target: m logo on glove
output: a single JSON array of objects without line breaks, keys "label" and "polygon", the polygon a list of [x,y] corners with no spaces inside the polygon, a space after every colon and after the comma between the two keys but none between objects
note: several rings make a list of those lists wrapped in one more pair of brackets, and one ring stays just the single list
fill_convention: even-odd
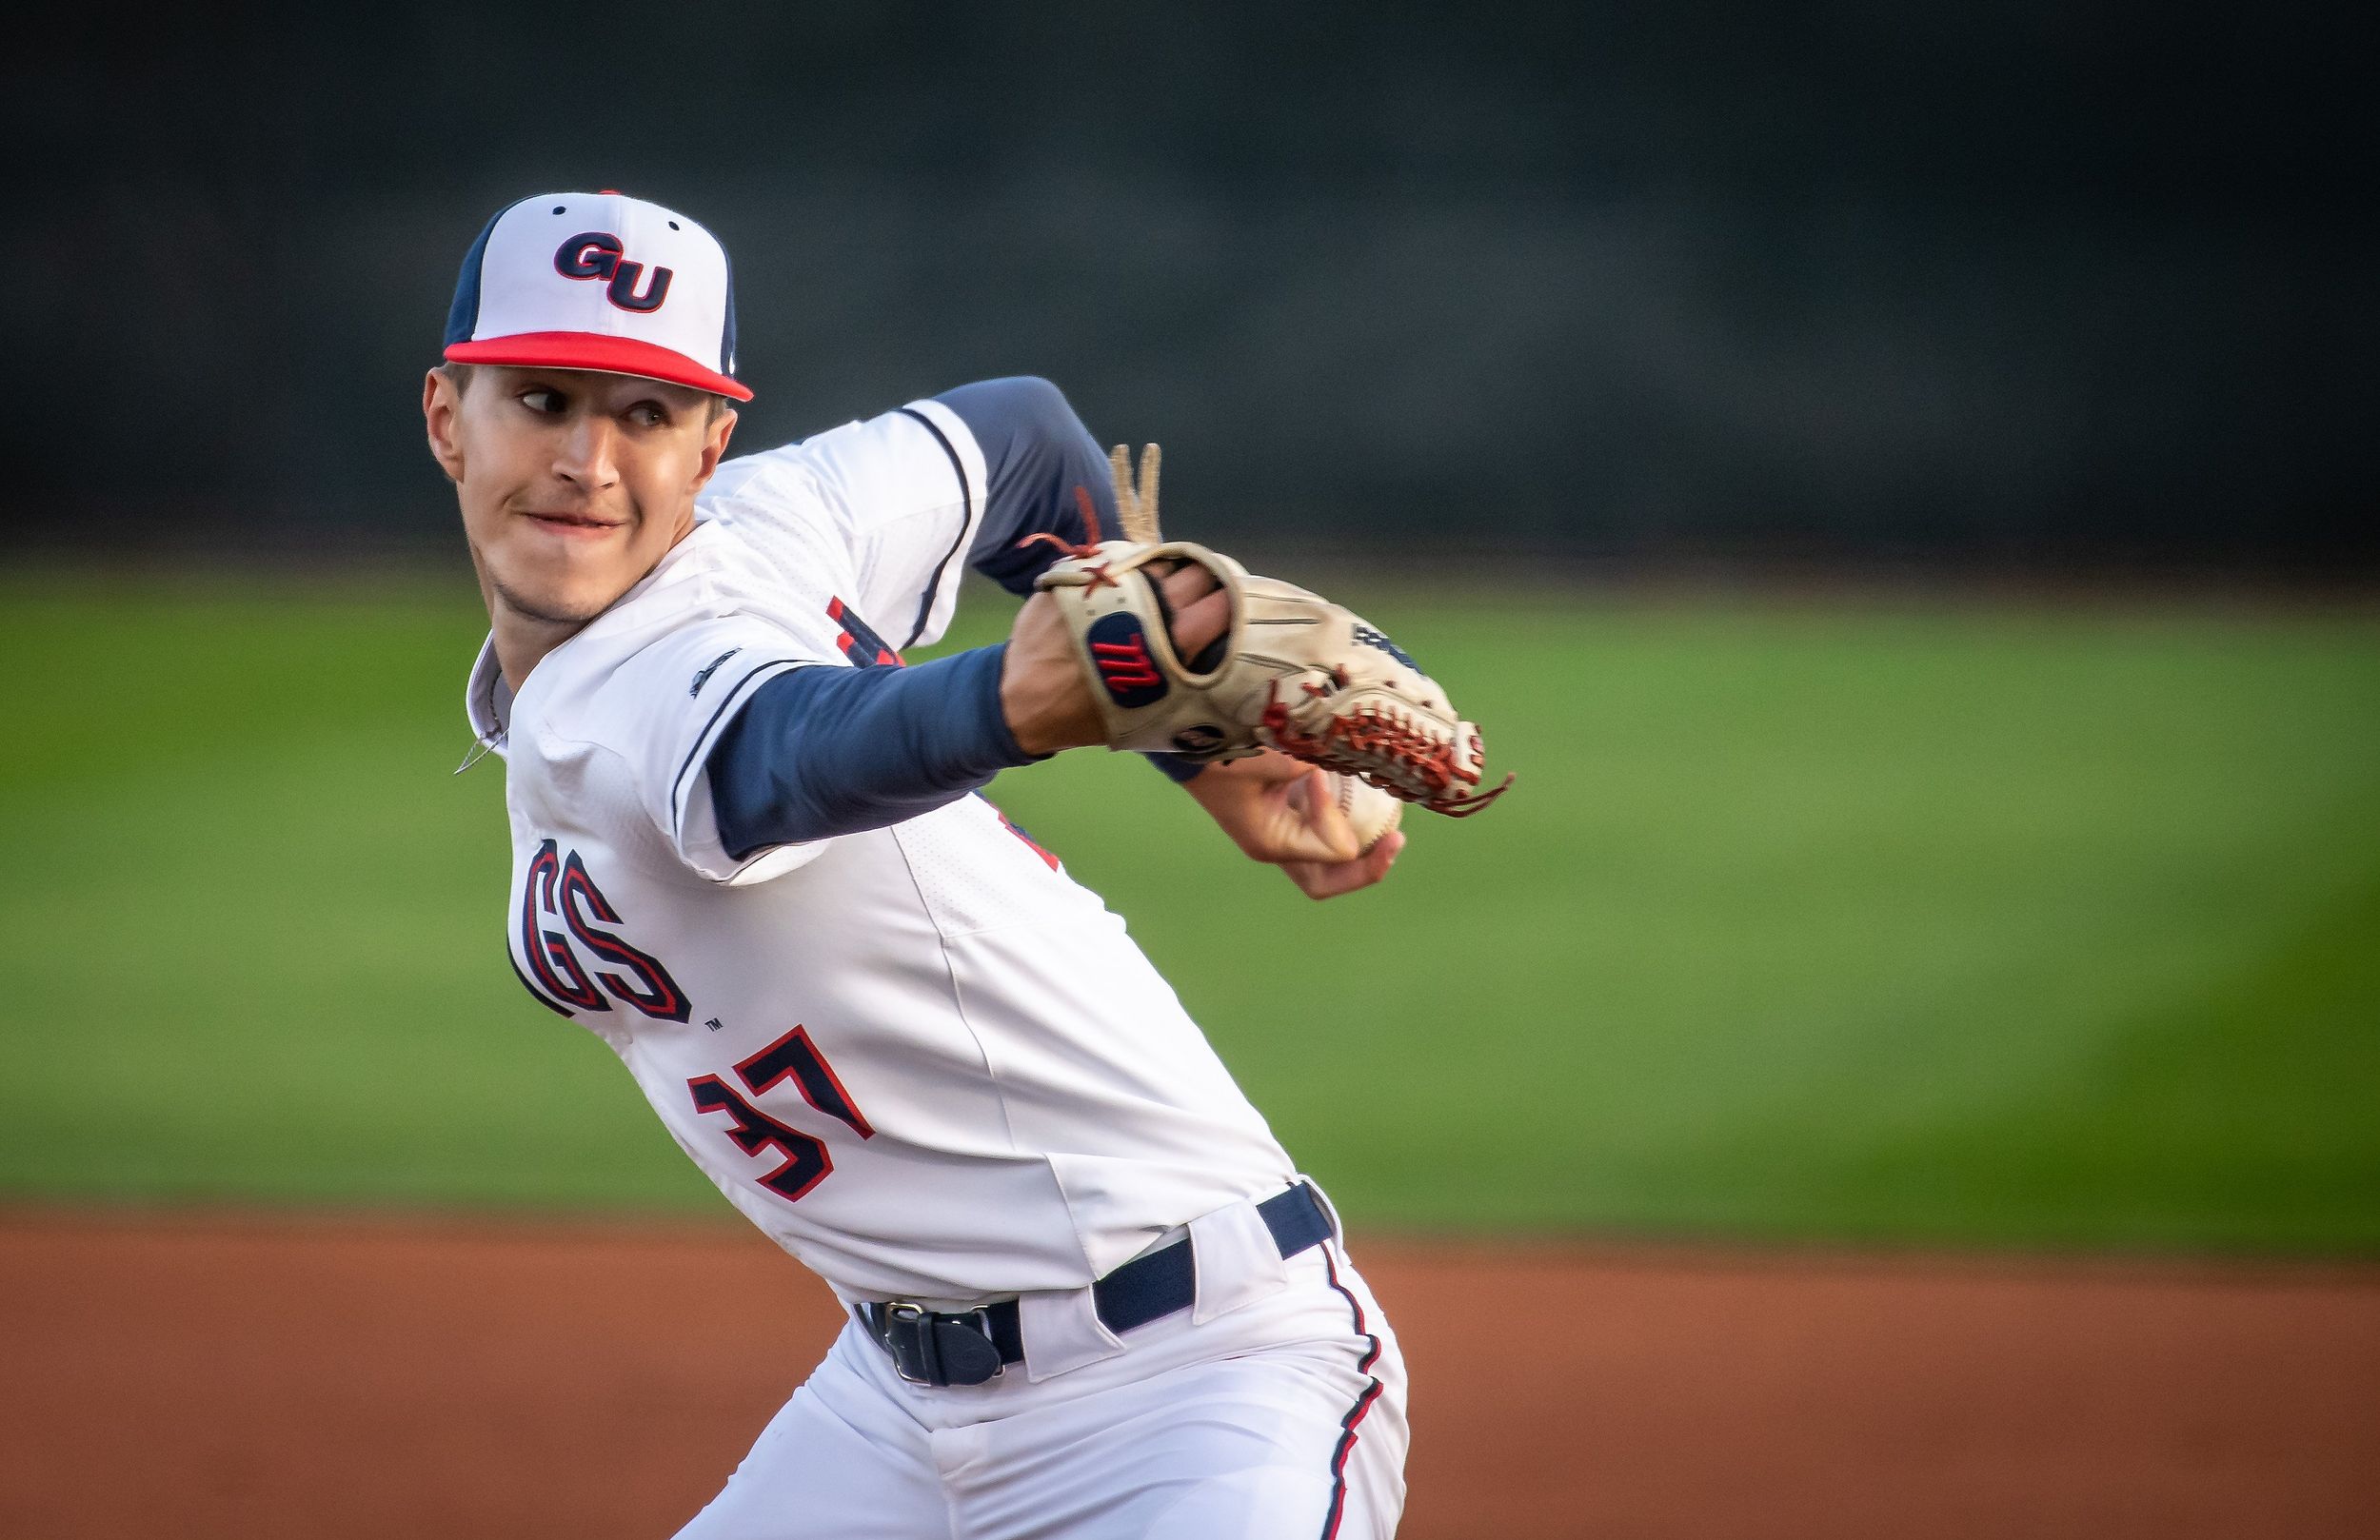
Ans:
[{"label": "m logo on glove", "polygon": [[1137,617],[1119,611],[1103,617],[1089,627],[1084,638],[1103,686],[1119,706],[1129,709],[1148,705],[1163,698],[1168,687],[1148,653],[1146,637]]}]

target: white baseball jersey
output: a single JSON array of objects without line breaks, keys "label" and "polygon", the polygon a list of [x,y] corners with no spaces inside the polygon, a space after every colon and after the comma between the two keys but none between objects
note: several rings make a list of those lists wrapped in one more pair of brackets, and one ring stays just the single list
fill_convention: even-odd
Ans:
[{"label": "white baseball jersey", "polygon": [[536,997],[597,1034],[618,1053],[676,1140],[746,1215],[848,1300],[907,1298],[953,1308],[993,1295],[1083,1287],[1193,1218],[1291,1181],[1296,1169],[1116,916],[973,794],[901,824],[733,859],[716,828],[704,762],[724,726],[762,682],[786,670],[889,661],[889,644],[935,641],[946,627],[985,488],[982,451],[956,414],[933,401],[724,465],[700,501],[697,529],[601,618],[542,659],[515,698],[485,647],[467,690],[474,732],[506,753],[514,859],[506,935],[515,968]]}]

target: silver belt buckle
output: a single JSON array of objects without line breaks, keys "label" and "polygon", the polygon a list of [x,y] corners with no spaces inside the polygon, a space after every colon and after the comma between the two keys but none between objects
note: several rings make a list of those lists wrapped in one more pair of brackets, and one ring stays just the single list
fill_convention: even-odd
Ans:
[{"label": "silver belt buckle", "polygon": [[[913,1301],[887,1301],[884,1305],[884,1342],[899,1379],[911,1384],[932,1386],[931,1369],[937,1354],[931,1336],[930,1313]],[[902,1352],[903,1340],[913,1345],[910,1354]],[[919,1369],[914,1373],[909,1366],[913,1353]]]}]

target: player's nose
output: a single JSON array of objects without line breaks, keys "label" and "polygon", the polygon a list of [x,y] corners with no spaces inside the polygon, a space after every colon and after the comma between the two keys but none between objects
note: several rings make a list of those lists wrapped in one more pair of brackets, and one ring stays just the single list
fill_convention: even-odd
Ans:
[{"label": "player's nose", "polygon": [[553,472],[564,481],[591,490],[608,488],[618,481],[618,426],[604,414],[582,412],[558,444]]}]

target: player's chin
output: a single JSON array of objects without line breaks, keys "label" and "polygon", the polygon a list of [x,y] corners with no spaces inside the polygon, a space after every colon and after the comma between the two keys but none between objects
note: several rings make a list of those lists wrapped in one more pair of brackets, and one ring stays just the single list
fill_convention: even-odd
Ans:
[{"label": "player's chin", "polygon": [[593,561],[593,552],[539,553],[539,558],[507,563],[507,569],[493,574],[493,585],[510,611],[530,620],[561,624],[581,624],[594,620],[633,584],[640,574],[630,573],[615,552],[612,561]]}]

